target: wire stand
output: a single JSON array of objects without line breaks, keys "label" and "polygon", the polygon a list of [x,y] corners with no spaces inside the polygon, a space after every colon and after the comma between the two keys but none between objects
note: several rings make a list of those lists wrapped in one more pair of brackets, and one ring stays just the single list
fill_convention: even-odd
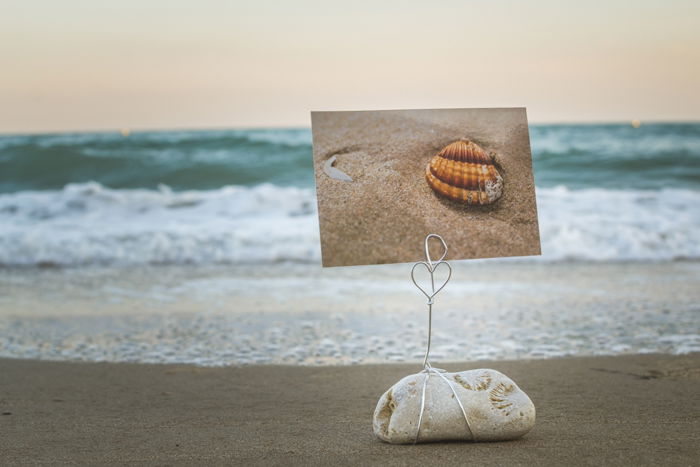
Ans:
[{"label": "wire stand", "polygon": [[[429,361],[429,357],[431,344],[432,324],[432,308],[435,296],[442,290],[452,277],[452,269],[449,263],[443,260],[447,254],[448,249],[446,244],[442,237],[436,234],[430,234],[425,238],[424,245],[426,261],[421,261],[414,264],[411,270],[411,278],[415,286],[424,294],[427,299],[428,311],[428,333],[427,346],[421,373],[425,375],[422,387],[421,402],[417,430],[414,442],[415,445],[419,440],[422,422],[425,410],[426,392],[429,379],[431,375],[436,375],[446,382],[450,388],[459,406],[464,418],[471,439],[475,440],[474,436],[467,417],[466,412],[451,381],[445,376],[446,370],[432,367]],[[417,267],[425,267],[429,273],[430,281],[430,288],[428,292],[418,284],[415,278],[415,271]],[[432,237],[439,240],[443,248],[443,252],[439,260],[433,262],[430,256],[429,246],[429,242]],[[445,265],[448,273],[447,278],[436,290],[434,273],[440,265]]]}]

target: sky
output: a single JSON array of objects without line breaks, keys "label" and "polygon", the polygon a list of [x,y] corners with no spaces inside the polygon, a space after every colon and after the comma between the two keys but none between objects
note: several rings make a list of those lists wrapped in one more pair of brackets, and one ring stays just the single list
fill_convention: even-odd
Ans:
[{"label": "sky", "polygon": [[700,121],[700,1],[599,1],[577,2],[547,1],[311,1],[123,0],[119,2],[4,0],[0,22],[0,133],[26,132],[289,126],[309,127],[311,110],[340,110],[527,106],[530,122],[663,121]]}]

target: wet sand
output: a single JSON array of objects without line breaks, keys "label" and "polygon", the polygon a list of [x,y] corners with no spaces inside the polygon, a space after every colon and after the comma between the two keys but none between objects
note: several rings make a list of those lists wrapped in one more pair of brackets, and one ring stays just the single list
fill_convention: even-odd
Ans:
[{"label": "wet sand", "polygon": [[[448,244],[451,259],[536,255],[540,253],[539,235],[526,113],[524,108],[506,109],[465,109],[356,112],[312,112],[313,148],[317,190],[323,264],[327,266],[412,262],[423,260],[421,246],[426,234],[440,234]],[[425,181],[425,167],[429,160],[446,145],[461,138],[472,140],[489,153],[495,154],[497,167],[504,179],[503,196],[494,203],[486,206],[465,206],[442,198],[435,194]],[[336,156],[335,167],[351,177],[352,183],[332,179],[323,172],[323,166],[331,156]]]},{"label": "wet sand", "polygon": [[[330,268],[307,265],[271,265],[252,268],[223,266],[212,267],[170,266],[134,268],[0,269],[0,357],[11,358],[209,365],[264,364],[326,365],[331,364],[421,362],[425,351],[427,316],[425,299],[410,281],[406,265]],[[652,353],[681,354],[700,351],[700,262],[649,263],[553,263],[500,262],[484,261],[453,262],[453,278],[437,300],[433,316],[432,360],[436,363],[447,361],[510,360],[558,357]]]},{"label": "wet sand", "polygon": [[700,390],[700,353],[682,356],[646,355],[446,364],[441,366],[451,371],[492,366],[513,378],[530,396],[537,407],[537,426],[521,440],[496,443],[445,443],[411,446],[394,446],[380,442],[372,436],[371,415],[380,394],[401,377],[416,370],[416,365],[375,365],[339,367],[262,366],[215,368],[186,366],[97,363],[70,363],[0,359],[0,455],[3,465],[50,463],[191,465],[204,463],[254,465],[693,465],[700,456]]}]

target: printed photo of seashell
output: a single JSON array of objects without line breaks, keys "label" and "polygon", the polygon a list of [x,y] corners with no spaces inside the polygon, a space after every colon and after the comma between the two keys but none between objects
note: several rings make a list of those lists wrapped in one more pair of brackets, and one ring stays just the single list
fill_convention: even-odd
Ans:
[{"label": "printed photo of seashell", "polygon": [[432,158],[426,167],[426,179],[431,188],[437,193],[454,201],[470,205],[485,205],[493,203],[501,197],[503,190],[503,179],[494,165],[493,158],[486,153],[479,145],[467,140],[459,140],[448,145]]},{"label": "printed photo of seashell", "polygon": [[[535,191],[527,117],[525,108],[429,109],[366,111],[312,111],[313,160],[316,187],[322,262],[324,267],[417,262],[419,258],[413,245],[421,243],[430,232],[443,236],[450,245],[450,259],[463,259],[539,255],[540,250]],[[489,386],[485,380],[465,380],[463,387],[480,388]]]}]

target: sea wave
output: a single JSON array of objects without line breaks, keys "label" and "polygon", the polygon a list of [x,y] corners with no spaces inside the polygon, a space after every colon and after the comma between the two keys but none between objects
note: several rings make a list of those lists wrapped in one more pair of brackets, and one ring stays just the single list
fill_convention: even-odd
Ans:
[{"label": "sea wave", "polygon": [[278,185],[308,187],[313,186],[313,177],[310,133],[308,129],[267,129],[245,130],[225,130],[152,132],[137,132],[125,137],[118,133],[90,133],[0,136],[0,193],[34,190],[59,190],[68,184],[94,181],[113,188],[151,188],[160,184],[166,184],[176,190],[211,190],[227,185],[255,186],[266,182]]},{"label": "sea wave", "polygon": [[[157,190],[139,189],[112,189],[95,182],[67,185],[62,190],[16,192],[0,195],[0,264],[6,266],[56,265],[61,266],[155,264],[235,264],[288,262],[321,263],[315,194],[312,189],[261,184],[252,187],[228,186],[211,190],[174,191],[163,184]],[[700,191],[682,189],[644,190],[571,189],[560,187],[537,188],[538,206],[543,256],[524,259],[538,261],[615,261],[700,259],[700,209]]]},{"label": "sea wave", "polygon": [[535,180],[538,186],[552,187],[563,185],[575,189],[590,188],[656,190],[675,188],[700,189],[700,125],[694,124],[669,123],[643,125],[640,129],[627,125],[533,125],[530,129]]},{"label": "sea wave", "polygon": [[700,258],[700,212],[697,208],[700,202],[700,191],[682,189],[644,190],[569,189],[563,186],[537,189],[537,195],[543,259],[550,260],[630,261],[639,260],[679,260]]},{"label": "sea wave", "polygon": [[[213,190],[226,185],[256,186],[263,183],[304,188],[313,188],[311,131],[307,128],[291,129],[260,128],[185,131],[133,132],[125,136],[117,132],[32,135],[0,135],[0,194],[31,190],[60,190],[67,184],[94,181],[116,189],[152,188],[164,183],[176,190]],[[659,190],[670,188],[700,190],[700,124],[686,123],[644,124],[639,129],[626,125],[532,125],[530,129],[535,180],[538,186],[551,188],[561,184],[573,189],[602,188],[616,190]]]},{"label": "sea wave", "polygon": [[0,265],[53,265],[72,266],[102,264],[114,265],[137,264],[200,264],[299,261],[318,261],[320,257],[315,203],[311,190],[263,184],[252,188],[231,186],[213,190],[175,192],[162,184],[158,190],[114,190],[93,182],[82,184],[72,184],[59,191],[31,191],[0,195]]}]

